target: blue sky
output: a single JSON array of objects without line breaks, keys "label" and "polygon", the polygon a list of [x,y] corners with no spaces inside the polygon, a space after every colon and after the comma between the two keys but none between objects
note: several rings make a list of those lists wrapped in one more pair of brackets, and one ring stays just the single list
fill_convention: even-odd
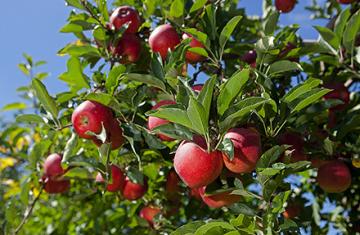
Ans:
[{"label": "blue sky", "polygon": [[[41,71],[49,72],[50,76],[44,81],[51,94],[66,90],[67,89],[64,83],[57,79],[58,75],[66,70],[66,58],[57,56],[56,52],[66,44],[74,39],[71,35],[59,33],[59,29],[64,25],[71,8],[65,6],[64,0],[38,0],[34,1],[22,0],[20,1],[4,1],[2,4],[3,11],[0,15],[0,30],[1,34],[0,43],[1,60],[0,67],[1,74],[0,77],[0,108],[6,104],[20,100],[15,91],[17,87],[28,84],[29,80],[17,69],[17,64],[23,61],[22,54],[24,52],[30,54],[36,60],[45,60],[49,63],[41,67]],[[325,25],[324,21],[309,22],[310,13],[304,10],[304,5],[312,0],[301,0],[292,13],[281,15],[280,21],[284,25],[296,23],[301,25],[299,32],[304,38],[317,38],[317,34],[311,25]],[[261,14],[261,10],[262,0],[239,0],[239,7],[245,7],[248,14]],[[0,113],[0,116],[4,115]]]}]

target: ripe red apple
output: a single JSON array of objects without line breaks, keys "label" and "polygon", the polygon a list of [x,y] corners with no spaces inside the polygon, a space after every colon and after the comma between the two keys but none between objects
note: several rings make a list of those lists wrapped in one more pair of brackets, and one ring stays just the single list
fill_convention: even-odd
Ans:
[{"label": "ripe red apple", "polygon": [[165,191],[167,196],[170,200],[177,199],[179,195],[180,189],[180,184],[179,186],[180,180],[180,178],[179,177],[174,170],[172,170],[168,173],[165,187]]},{"label": "ripe red apple", "polygon": [[233,128],[225,134],[224,138],[229,138],[233,142],[234,148],[234,156],[233,160],[229,160],[228,156],[223,152],[223,158],[226,168],[233,172],[238,173],[245,173],[250,172],[254,170],[257,162],[260,157],[261,153],[261,141],[259,133],[255,129],[251,128]]},{"label": "ripe red apple", "polygon": [[155,216],[162,212],[161,211],[160,208],[152,206],[144,206],[140,211],[139,216],[144,219],[148,222],[150,226],[153,226],[154,222],[153,220]]},{"label": "ripe red apple", "polygon": [[63,193],[69,190],[70,186],[70,180],[63,179],[61,180],[52,179],[49,177],[44,175],[42,178],[42,180],[44,183],[44,189],[47,193],[52,194],[58,194]]},{"label": "ripe red apple", "polygon": [[325,192],[332,193],[340,193],[345,191],[350,187],[351,183],[351,174],[349,169],[345,163],[339,160],[333,160],[321,166],[318,170],[317,181],[319,185]]},{"label": "ripe red apple", "polygon": [[[148,119],[148,127],[150,131],[156,127],[167,124],[170,122],[168,121],[157,117],[153,117],[151,115]],[[159,102],[154,106],[153,106],[152,110],[155,110],[162,106],[176,104],[176,102],[171,100],[163,100]],[[161,140],[168,141],[172,141],[173,139],[167,136],[162,134],[158,134],[158,135]]]},{"label": "ripe red apple", "polygon": [[44,172],[46,176],[53,177],[59,176],[64,174],[64,170],[61,165],[62,156],[56,153],[53,153],[47,157],[44,163]]},{"label": "ripe red apple", "polygon": [[193,188],[197,188],[208,185],[216,179],[220,175],[223,165],[222,157],[220,151],[207,152],[205,146],[200,146],[193,142],[185,142],[187,141],[181,143],[177,150],[175,154],[174,161],[174,167],[177,173],[182,180],[188,187]]},{"label": "ripe red apple", "polygon": [[129,6],[123,6],[119,7],[113,11],[110,17],[110,21],[116,30],[120,29],[124,24],[129,23],[128,27],[126,31],[128,33],[137,33],[138,29],[139,28],[141,24],[141,20],[137,11],[133,8]]},{"label": "ripe red apple", "polygon": [[284,218],[288,219],[292,219],[300,215],[302,208],[298,203],[292,203],[288,204],[288,205],[283,213]]},{"label": "ripe red apple", "polygon": [[172,50],[180,43],[180,39],[175,29],[169,24],[165,24],[157,27],[151,34],[149,38],[149,44],[151,49],[154,53],[159,52],[163,60],[165,60],[169,49]]},{"label": "ripe red apple", "polygon": [[330,160],[326,160],[321,158],[322,157],[316,156],[314,157],[312,157],[310,161],[311,161],[311,164],[313,168],[318,168],[330,162]]},{"label": "ripe red apple", "polygon": [[205,194],[206,186],[205,186],[198,189],[200,195],[204,203],[213,208],[219,208],[224,206],[228,206],[242,199],[240,195],[235,195],[231,194],[232,190],[219,193],[210,195],[207,195]]},{"label": "ripe red apple", "polygon": [[201,196],[199,192],[199,189],[197,188],[190,188],[190,196],[193,197],[198,200],[202,200]]},{"label": "ripe red apple", "polygon": [[354,0],[336,0],[341,4],[350,4],[354,2]]},{"label": "ripe red apple", "polygon": [[255,50],[250,50],[241,57],[241,60],[250,65],[251,67],[256,68],[256,64],[257,54]]},{"label": "ripe red apple", "polygon": [[[297,133],[293,132],[285,132],[278,137],[278,140],[279,144],[285,145],[289,145],[293,146],[289,149],[292,150],[293,150],[290,160],[291,162],[306,161],[307,159],[307,157],[303,152],[304,141],[301,135]],[[283,161],[284,160],[284,156],[283,155],[280,159],[280,161]]]},{"label": "ripe red apple", "polygon": [[92,139],[94,136],[87,134],[88,131],[92,132],[96,134],[100,134],[102,130],[102,125],[104,125],[104,128],[107,130],[112,122],[113,116],[112,110],[106,106],[94,101],[85,101],[78,106],[74,111],[72,115],[72,124],[76,133],[82,138],[88,139]]},{"label": "ripe red apple", "polygon": [[[107,129],[107,138],[106,142],[109,143],[111,143],[111,149],[113,150],[117,149],[122,146],[122,145],[124,142],[123,132],[120,126],[120,125],[119,121],[115,118],[116,119],[113,119],[112,123],[109,129],[108,131]],[[102,144],[102,141],[94,137],[93,140],[93,141],[99,148]]]},{"label": "ripe red apple", "polygon": [[275,5],[276,9],[282,13],[287,13],[293,10],[295,6],[297,1],[295,0],[275,0]]},{"label": "ripe red apple", "polygon": [[125,182],[124,189],[123,187],[122,194],[126,200],[136,200],[142,197],[146,192],[148,188],[147,181],[148,180],[144,179],[144,184],[138,184],[133,182],[127,177],[126,176]]},{"label": "ripe red apple", "polygon": [[[206,58],[196,53],[189,51],[187,51],[185,55],[186,61],[189,63],[196,63],[201,61],[205,59]],[[184,40],[188,38],[191,38],[191,40],[189,44],[190,47],[193,48],[199,47],[200,48],[204,48],[204,45],[199,41],[193,37],[193,36],[186,33],[185,32],[182,36],[183,41]]]},{"label": "ripe red apple", "polygon": [[117,56],[121,56],[120,62],[123,64],[135,63],[139,60],[141,52],[141,42],[139,38],[136,35],[132,34],[124,34],[118,42],[116,46],[115,47],[110,49],[113,53],[113,54]]},{"label": "ripe red apple", "polygon": [[328,100],[329,99],[338,99],[342,101],[343,101],[343,103],[331,108],[330,110],[336,111],[340,111],[346,108],[350,100],[350,94],[348,90],[343,83],[335,82],[332,82],[325,84],[324,87],[329,89],[333,89],[334,90],[328,93],[324,96],[324,99]]},{"label": "ripe red apple", "polygon": [[203,87],[203,84],[195,84],[197,85],[193,85],[192,88],[195,92],[200,93]]},{"label": "ripe red apple", "polygon": [[[115,165],[111,165],[111,173],[112,175],[111,179],[111,183],[110,181],[107,186],[107,191],[111,192],[115,192],[123,189],[124,187],[125,181],[125,177],[123,172],[119,167]],[[106,182],[105,181],[105,180],[101,174],[102,173],[98,173],[96,177],[95,182],[102,183]]]}]

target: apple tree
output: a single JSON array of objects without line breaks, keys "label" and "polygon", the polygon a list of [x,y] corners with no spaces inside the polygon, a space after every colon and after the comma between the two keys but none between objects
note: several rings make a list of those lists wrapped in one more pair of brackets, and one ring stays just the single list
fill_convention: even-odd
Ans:
[{"label": "apple tree", "polygon": [[318,40],[308,40],[297,33],[299,25],[279,25],[280,14],[290,14],[298,6],[296,0],[264,0],[261,5],[263,14],[256,17],[247,15],[235,0],[113,0],[64,0],[71,11],[60,32],[72,34],[75,38],[57,52],[67,60],[67,69],[58,78],[68,89],[53,95],[45,85],[47,73],[41,71],[42,61],[36,61],[26,53],[19,68],[29,79],[29,84],[17,89],[24,102],[7,104],[2,110],[12,113],[14,120],[1,120],[0,141],[0,231],[4,234],[241,234],[286,234],[299,233],[324,234],[336,231],[342,234],[360,233],[360,109],[360,2],[355,0],[312,1],[306,8],[316,18],[329,19],[328,26],[313,26],[319,34]]}]

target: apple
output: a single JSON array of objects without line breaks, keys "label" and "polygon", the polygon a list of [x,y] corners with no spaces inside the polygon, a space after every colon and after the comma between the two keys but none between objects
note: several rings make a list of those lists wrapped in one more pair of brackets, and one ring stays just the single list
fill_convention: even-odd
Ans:
[{"label": "apple", "polygon": [[321,158],[322,157],[316,156],[314,157],[313,157],[310,159],[312,167],[314,168],[318,168],[328,163],[329,161],[330,163],[330,160],[326,160]]},{"label": "apple", "polygon": [[144,184],[140,184],[132,182],[128,177],[126,177],[124,186],[122,190],[122,194],[126,200],[136,200],[142,197],[146,192],[148,188],[147,181],[148,180],[144,179]]},{"label": "apple", "polygon": [[336,106],[329,109],[332,111],[341,111],[345,109],[348,104],[350,100],[350,94],[348,90],[343,83],[337,82],[329,82],[324,85],[324,87],[329,89],[333,89],[334,90],[330,92],[325,95],[324,98],[325,100],[332,99],[338,99],[342,101],[344,103],[342,104],[336,105]]},{"label": "apple", "polygon": [[319,185],[325,192],[332,193],[340,193],[345,191],[350,187],[351,183],[351,174],[349,169],[345,163],[339,160],[333,160],[321,166],[318,170],[317,181]]},{"label": "apple", "polygon": [[112,110],[106,106],[94,101],[89,101],[89,100],[80,104],[74,111],[72,115],[72,124],[75,131],[81,138],[89,139],[93,139],[95,136],[87,134],[88,131],[96,134],[100,134],[103,126],[107,130],[112,122],[113,116]]},{"label": "apple", "polygon": [[[167,120],[156,117],[150,116],[148,119],[148,127],[150,131],[156,127],[170,123]],[[171,100],[163,100],[154,105],[152,109],[153,110],[155,110],[165,105],[171,105],[176,104],[176,102]],[[167,136],[162,134],[158,134],[159,138],[164,141],[171,141],[175,139],[173,139]]]},{"label": "apple", "polygon": [[241,57],[241,60],[250,65],[251,67],[256,68],[256,64],[257,54],[255,50],[250,50]]},{"label": "apple", "polygon": [[246,173],[250,172],[254,170],[257,162],[260,157],[261,153],[261,141],[260,134],[253,128],[233,128],[226,133],[224,137],[230,139],[234,146],[234,157],[231,161],[225,153],[223,153],[223,160],[226,168],[235,173]]},{"label": "apple", "polygon": [[284,218],[288,219],[292,219],[300,215],[302,208],[298,203],[289,203],[287,207],[286,207],[284,212],[283,213]]},{"label": "apple", "polygon": [[175,170],[172,170],[168,173],[166,181],[165,190],[167,196],[170,200],[177,199],[178,195],[179,197],[180,188],[180,184],[179,186],[180,180],[180,179]]},{"label": "apple", "polygon": [[63,193],[69,190],[70,186],[70,180],[62,179],[60,180],[52,179],[49,177],[44,175],[42,178],[42,180],[44,184],[44,189],[47,193],[52,194],[58,194]]},{"label": "apple", "polygon": [[118,30],[124,25],[128,23],[129,24],[127,29],[126,30],[127,33],[137,33],[138,30],[141,24],[141,20],[139,15],[137,11],[133,8],[129,6],[123,6],[116,8],[112,13],[110,17],[110,22],[114,27],[117,31]]},{"label": "apple", "polygon": [[[303,152],[304,141],[302,136],[299,134],[294,132],[288,131],[289,132],[285,132],[278,137],[278,140],[279,144],[286,145],[290,145],[293,147],[289,149],[293,151],[290,160],[291,162],[306,161],[307,157]],[[279,159],[282,161],[284,160],[284,156],[283,156]]]},{"label": "apple", "polygon": [[200,193],[199,194],[199,189],[197,188],[190,188],[190,196],[198,200],[202,200]]},{"label": "apple", "polygon": [[[196,53],[189,51],[187,51],[185,55],[186,61],[189,63],[196,63],[204,60],[206,58]],[[189,45],[192,48],[204,48],[204,46],[201,42],[196,39],[191,35],[186,33],[185,32],[182,36],[183,41],[184,40],[188,38],[191,38]]]},{"label": "apple", "polygon": [[[111,149],[113,150],[117,149],[122,146],[122,145],[124,142],[123,132],[120,126],[120,125],[119,121],[115,118],[112,122],[110,127],[108,131],[107,129],[107,138],[106,142],[109,143],[111,143]],[[102,141],[95,137],[94,136],[93,141],[99,148],[102,144]]]},{"label": "apple", "polygon": [[62,156],[56,153],[52,153],[54,154],[49,155],[46,159],[43,166],[44,166],[44,172],[46,176],[53,177],[59,176],[64,174],[65,171],[64,170],[61,165],[62,157]]},{"label": "apple", "polygon": [[224,206],[228,206],[242,199],[240,195],[235,195],[231,194],[232,190],[218,193],[210,195],[206,195],[205,193],[206,189],[206,186],[205,186],[198,189],[200,195],[202,199],[205,204],[212,208],[219,208]]},{"label": "apple", "polygon": [[295,0],[275,0],[275,5],[276,9],[282,13],[287,13],[293,10],[295,6],[297,1]]},{"label": "apple", "polygon": [[[282,58],[288,55],[289,52],[297,47],[296,45],[290,42],[288,42],[283,50],[279,53],[279,57]],[[287,59],[293,62],[299,62],[299,58],[297,57],[291,57],[287,58]]]},{"label": "apple", "polygon": [[203,84],[197,84],[192,86],[193,91],[197,92],[195,93],[200,93],[203,87]]},{"label": "apple", "polygon": [[124,34],[118,42],[116,46],[114,48],[110,48],[110,51],[116,56],[121,56],[120,63],[125,64],[134,63],[138,61],[140,57],[141,51],[141,42],[139,38],[136,35],[132,34]]},{"label": "apple", "polygon": [[350,4],[354,2],[354,0],[337,0],[338,3],[343,4]]},{"label": "apple", "polygon": [[[125,177],[123,171],[117,166],[112,164],[110,167],[111,167],[111,183],[110,181],[107,185],[107,191],[112,192],[121,191],[124,187],[125,181]],[[95,182],[102,183],[106,182],[105,181],[105,180],[101,174],[100,172],[96,175]]]},{"label": "apple", "polygon": [[154,217],[160,213],[162,213],[161,212],[160,208],[152,206],[144,206],[140,211],[139,216],[144,219],[148,222],[150,226],[153,226],[154,224],[154,220],[153,222]]},{"label": "apple", "polygon": [[151,50],[155,53],[160,53],[161,56],[163,60],[165,60],[169,49],[172,50],[180,43],[180,39],[175,29],[169,24],[165,24],[157,27],[151,34],[149,38],[149,43]]},{"label": "apple", "polygon": [[220,174],[223,168],[223,164],[221,152],[216,150],[211,152],[207,152],[206,146],[200,146],[196,143],[183,141],[177,149],[175,154],[174,161],[174,166],[175,170],[179,176],[186,185],[191,188],[197,188],[208,185],[216,179]]}]

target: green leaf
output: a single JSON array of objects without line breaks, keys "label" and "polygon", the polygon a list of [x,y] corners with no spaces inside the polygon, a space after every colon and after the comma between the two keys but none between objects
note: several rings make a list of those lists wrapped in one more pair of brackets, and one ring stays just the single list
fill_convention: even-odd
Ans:
[{"label": "green leaf", "polygon": [[184,0],[174,0],[171,5],[170,10],[169,16],[172,18],[178,18],[182,16],[183,16],[184,12]]},{"label": "green leaf", "polygon": [[159,88],[164,91],[166,91],[166,89],[165,85],[159,78],[146,74],[141,74],[132,73],[124,75],[124,77],[130,80],[132,80],[140,82]]},{"label": "green leaf", "polygon": [[118,85],[120,77],[121,77],[126,70],[126,67],[123,65],[119,64],[119,65],[114,66],[109,73],[108,77],[105,83],[105,86],[109,93],[112,94],[113,94]]},{"label": "green leaf", "polygon": [[207,2],[207,0],[195,0],[191,8],[190,9],[190,13],[191,13],[200,9],[204,7]]},{"label": "green leaf", "polygon": [[162,149],[166,148],[166,144],[165,146],[158,138],[153,135],[149,133],[148,132],[146,129],[142,129],[142,134],[145,140],[145,141],[150,148],[157,149]]},{"label": "green leaf", "polygon": [[52,141],[47,139],[45,140],[43,139],[42,141],[33,145],[29,155],[29,167],[30,165],[31,169],[35,169],[36,165],[36,164],[40,159],[45,157],[45,155],[52,144]]},{"label": "green leaf", "polygon": [[85,99],[96,101],[104,105],[109,107],[115,111],[120,112],[121,114],[122,110],[121,105],[117,99],[113,96],[105,93],[91,93],[85,97],[87,98]]},{"label": "green leaf", "polygon": [[290,219],[284,219],[284,222],[279,226],[280,230],[286,232],[284,231],[293,230],[298,230],[299,228],[297,224],[297,223]]},{"label": "green leaf", "polygon": [[277,213],[275,214],[282,212],[284,208],[284,204],[287,202],[289,195],[290,197],[291,191],[292,190],[288,190],[288,191],[278,193],[274,198],[272,201],[272,213]]},{"label": "green leaf", "polygon": [[65,1],[67,5],[75,7],[79,9],[83,10],[85,9],[81,3],[81,0],[65,0]]},{"label": "green leaf", "polygon": [[223,29],[220,34],[219,43],[221,50],[222,51],[223,51],[226,43],[229,39],[235,28],[242,18],[242,16],[235,16],[227,23]]},{"label": "green leaf", "polygon": [[343,36],[343,33],[345,28],[347,24],[347,22],[351,14],[350,9],[350,7],[348,7],[340,13],[340,14],[337,18],[335,22],[334,32],[340,40]]},{"label": "green leaf", "polygon": [[243,214],[240,214],[236,219],[232,219],[231,218],[230,223],[243,233],[239,233],[238,231],[238,234],[255,234],[255,221],[253,217],[250,217]]},{"label": "green leaf", "polygon": [[20,122],[37,123],[44,123],[43,119],[39,116],[35,114],[21,114],[23,115],[18,115],[16,118],[16,122]]},{"label": "green leaf", "polygon": [[191,129],[193,129],[192,123],[189,118],[186,111],[183,110],[178,108],[166,108],[160,107],[159,109],[148,112],[149,117],[150,116],[153,116],[165,119],[171,122],[180,124]]},{"label": "green leaf", "polygon": [[237,230],[235,228],[235,227],[230,224],[226,222],[216,221],[218,222],[210,222],[198,228],[194,234],[195,235],[203,235],[208,234],[209,230],[213,228],[218,227],[222,228],[224,232],[227,231]]},{"label": "green leaf", "polygon": [[79,45],[74,44],[70,44],[59,51],[58,50],[58,54],[59,56],[63,56],[67,54],[71,56],[78,57],[86,57],[84,56],[91,57],[101,57],[99,50],[95,47],[90,45],[91,44]]},{"label": "green leaf", "polygon": [[250,69],[243,69],[243,70],[232,75],[232,76],[225,84],[221,89],[217,100],[217,108],[219,115],[223,115],[224,113],[243,89],[245,86],[249,78],[250,73]]},{"label": "green leaf", "polygon": [[209,116],[205,113],[205,111],[204,107],[193,97],[190,97],[187,113],[188,119],[191,121],[193,129],[198,133],[205,136],[208,131],[208,120],[205,118]]},{"label": "green leaf", "polygon": [[191,234],[195,232],[198,228],[205,224],[205,222],[201,221],[195,221],[186,224],[178,228],[169,235],[180,235]]},{"label": "green leaf", "polygon": [[264,23],[264,31],[265,35],[269,36],[274,34],[275,30],[276,30],[278,21],[280,14],[278,11],[272,11]]},{"label": "green leaf", "polygon": [[133,167],[129,167],[126,172],[126,174],[129,178],[131,181],[132,182],[138,184],[142,184],[143,186],[144,182],[144,176],[137,168]]},{"label": "green leaf", "polygon": [[83,69],[81,64],[79,58],[75,57],[70,57],[70,58],[67,62],[67,72],[64,73],[59,76],[59,79],[65,81],[74,93],[84,88],[89,89],[90,89],[89,80],[85,74],[83,73]]},{"label": "green leaf", "polygon": [[360,29],[360,9],[354,14],[353,14],[348,22],[343,34],[343,43],[348,52],[352,52],[356,36]]},{"label": "green leaf", "polygon": [[192,132],[187,128],[181,125],[173,123],[169,123],[167,124],[158,126],[151,130],[155,133],[160,133],[170,137],[174,139],[185,140],[192,140],[193,136]]},{"label": "green leaf", "polygon": [[250,97],[240,101],[234,105],[224,113],[222,122],[220,120],[219,126],[222,133],[226,131],[232,127],[236,125],[237,122],[241,120],[245,117],[252,112],[256,110],[261,106],[269,101],[267,99],[259,97]]},{"label": "green leaf", "polygon": [[33,79],[32,82],[32,87],[35,91],[37,97],[42,105],[44,106],[45,110],[49,112],[55,120],[57,118],[59,111],[57,105],[55,101],[49,94],[46,88],[41,81],[37,79]]},{"label": "green leaf", "polygon": [[73,132],[71,136],[67,142],[65,146],[65,147],[62,160],[62,164],[63,166],[67,166],[69,162],[69,160],[74,154],[75,156],[75,151],[78,141],[78,136],[77,134]]},{"label": "green leaf", "polygon": [[320,34],[323,39],[330,45],[335,49],[338,50],[340,46],[340,40],[337,35],[328,28],[319,26],[314,26],[314,27]]},{"label": "green leaf", "polygon": [[86,168],[80,167],[73,167],[75,168],[71,168],[63,175],[65,178],[82,179],[92,179],[93,176],[90,173]]},{"label": "green leaf", "polygon": [[210,45],[210,40],[209,40],[207,35],[204,33],[194,28],[185,28],[187,29],[183,29],[183,31],[192,36],[197,40],[203,44],[207,49],[211,50]]},{"label": "green leaf", "polygon": [[25,64],[18,64],[18,68],[27,76],[31,75],[30,74],[29,67]]},{"label": "green leaf", "polygon": [[27,205],[29,200],[29,194],[32,184],[31,178],[29,177],[28,177],[22,182],[21,187],[20,198],[21,202],[25,205]]},{"label": "green leaf", "polygon": [[302,71],[303,70],[301,66],[297,63],[286,60],[280,60],[282,61],[277,61],[270,65],[269,68],[269,74],[272,76],[279,73],[287,72],[289,71],[298,70]]},{"label": "green leaf", "polygon": [[300,96],[292,102],[289,104],[291,111],[291,113],[294,113],[299,111],[316,102],[325,95],[331,91],[330,89],[317,88],[307,92]]},{"label": "green leaf", "polygon": [[234,157],[234,146],[232,140],[228,138],[224,138],[219,147],[219,150],[225,153],[229,160],[232,161]]},{"label": "green leaf", "polygon": [[208,57],[208,53],[207,52],[204,48],[200,47],[190,47],[192,48],[188,48],[188,51],[202,56],[204,57]]},{"label": "green leaf", "polygon": [[287,148],[288,147],[284,145],[280,146],[276,145],[271,148],[264,153],[262,155],[258,161],[256,165],[256,170],[259,171],[266,168],[270,167],[270,165],[276,161],[285,151]]},{"label": "green leaf", "polygon": [[230,210],[236,214],[243,214],[249,216],[255,216],[256,214],[255,210],[254,210],[244,203],[234,203],[228,207]]},{"label": "green leaf", "polygon": [[284,102],[289,103],[293,101],[303,94],[320,85],[321,81],[322,80],[318,79],[310,78],[311,79],[307,79],[304,83],[298,85],[290,90],[282,99]]},{"label": "green leaf", "polygon": [[2,110],[3,111],[18,110],[22,110],[27,108],[27,105],[24,103],[20,102],[16,102],[14,103],[8,104],[3,107]]},{"label": "green leaf", "polygon": [[204,109],[205,115],[205,119],[207,123],[209,120],[209,118],[211,106],[213,95],[215,85],[217,80],[216,76],[214,76],[212,77],[206,81],[200,92],[200,93],[198,96],[198,100],[202,105]]}]

